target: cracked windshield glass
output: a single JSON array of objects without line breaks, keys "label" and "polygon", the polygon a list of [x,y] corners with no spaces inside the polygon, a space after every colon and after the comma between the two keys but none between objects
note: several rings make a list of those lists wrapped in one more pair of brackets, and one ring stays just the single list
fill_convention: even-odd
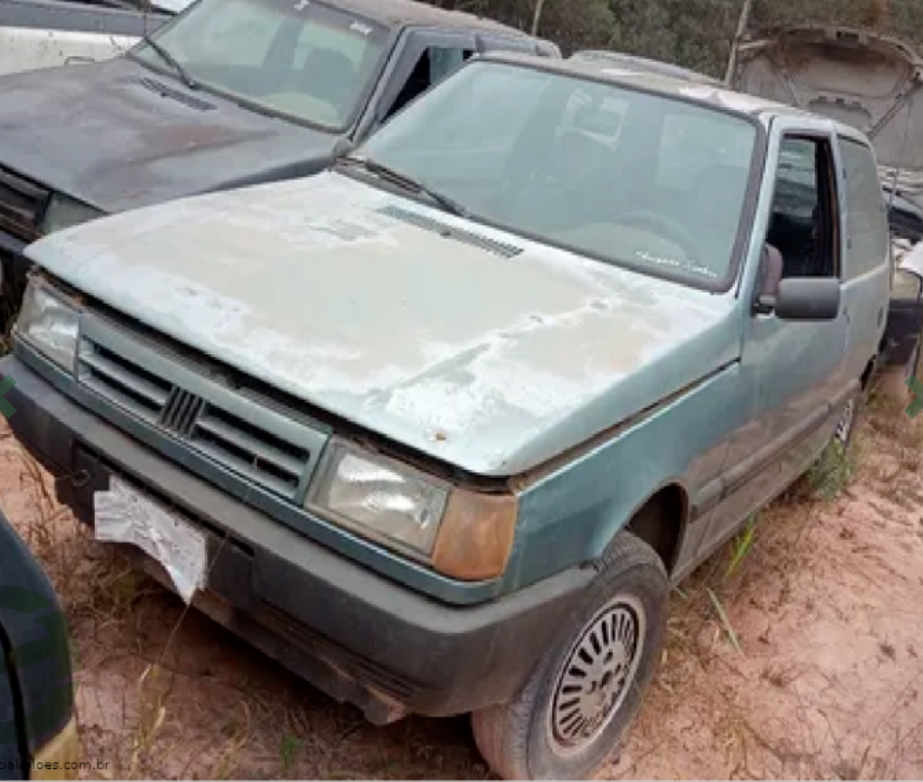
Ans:
[{"label": "cracked windshield glass", "polygon": [[667,97],[505,63],[474,63],[397,117],[364,144],[361,154],[408,176],[462,206],[472,217],[612,263],[708,288],[729,276],[757,136],[755,127],[745,118]]},{"label": "cracked windshield glass", "polygon": [[[357,15],[316,2],[261,0],[201,0],[187,13],[152,37],[198,86],[262,109],[331,130],[340,130],[350,125],[363,97],[379,71],[389,31],[385,27]],[[133,53],[147,65],[172,73],[170,64],[151,46],[144,43]]]}]

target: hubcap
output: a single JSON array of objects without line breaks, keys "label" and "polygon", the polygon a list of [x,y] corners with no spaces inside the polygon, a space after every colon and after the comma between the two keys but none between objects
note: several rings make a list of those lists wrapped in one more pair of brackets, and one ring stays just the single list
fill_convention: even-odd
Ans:
[{"label": "hubcap", "polygon": [[549,737],[553,748],[560,754],[570,754],[581,751],[603,732],[624,700],[635,678],[643,650],[646,622],[641,602],[631,596],[623,595],[609,602],[592,620],[572,647],[558,674],[549,719]]},{"label": "hubcap", "polygon": [[855,400],[850,400],[845,406],[835,432],[835,437],[843,446],[847,445],[850,433],[853,426],[855,414]]}]

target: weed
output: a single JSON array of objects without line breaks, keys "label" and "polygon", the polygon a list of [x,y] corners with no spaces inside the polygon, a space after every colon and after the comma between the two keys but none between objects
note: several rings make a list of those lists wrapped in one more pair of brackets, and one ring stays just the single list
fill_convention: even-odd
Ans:
[{"label": "weed", "polygon": [[739,654],[743,656],[743,651],[737,634],[727,614],[723,605],[717,596],[711,588],[707,588],[707,592],[715,609],[718,614],[728,638],[732,645]]},{"label": "weed", "polygon": [[751,549],[753,544],[758,514],[754,514],[748,519],[744,528],[735,538],[731,547],[731,557],[729,565],[725,573],[725,578],[730,578],[740,565]]},{"label": "weed", "polygon": [[130,763],[130,778],[137,778],[143,761],[149,756],[157,736],[163,726],[166,716],[165,702],[169,694],[169,687],[165,691],[159,675],[161,670],[160,665],[147,665],[138,682],[138,690],[140,713],[133,739],[133,745]]},{"label": "weed", "polygon": [[251,732],[252,723],[250,710],[245,700],[240,703],[244,714],[244,720],[236,724],[209,776],[213,779],[228,779],[234,767],[235,762],[241,751],[251,738]]},{"label": "weed", "polygon": [[280,749],[280,757],[283,770],[287,773],[290,769],[294,760],[295,756],[300,748],[301,743],[294,735],[286,733],[282,739]]},{"label": "weed", "polygon": [[857,450],[844,447],[838,439],[833,439],[829,444],[815,464],[809,470],[806,477],[814,495],[828,502],[839,496],[852,480],[856,473],[858,467]]}]

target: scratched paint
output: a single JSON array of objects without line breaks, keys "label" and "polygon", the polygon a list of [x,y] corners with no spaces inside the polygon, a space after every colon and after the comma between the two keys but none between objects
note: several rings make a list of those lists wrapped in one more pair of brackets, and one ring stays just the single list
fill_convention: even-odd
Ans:
[{"label": "scratched paint", "polygon": [[[328,172],[317,177],[188,199],[112,217],[49,236],[28,249],[29,257],[79,288],[160,331],[320,407],[478,474],[515,472],[550,457],[594,428],[602,429],[650,402],[636,384],[639,370],[675,363],[660,379],[669,386],[699,375],[708,363],[725,360],[729,347],[716,341],[713,353],[683,359],[681,346],[706,341],[733,309],[733,300],[637,274],[465,221]],[[523,253],[508,259],[381,214],[381,207],[399,203],[403,208],[523,249]]]}]

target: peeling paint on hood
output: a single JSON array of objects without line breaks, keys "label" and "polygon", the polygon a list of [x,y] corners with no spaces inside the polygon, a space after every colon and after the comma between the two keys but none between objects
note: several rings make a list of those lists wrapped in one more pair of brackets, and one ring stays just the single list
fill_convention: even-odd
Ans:
[{"label": "peeling paint on hood", "polygon": [[[734,300],[637,274],[456,218],[331,172],[312,178],[187,199],[106,218],[49,236],[28,248],[28,257],[83,291],[186,344],[334,414],[476,474],[508,476],[542,462],[697,379],[736,355],[735,329],[721,327],[734,313]],[[429,231],[380,211],[390,205],[523,250],[512,258]]]}]

